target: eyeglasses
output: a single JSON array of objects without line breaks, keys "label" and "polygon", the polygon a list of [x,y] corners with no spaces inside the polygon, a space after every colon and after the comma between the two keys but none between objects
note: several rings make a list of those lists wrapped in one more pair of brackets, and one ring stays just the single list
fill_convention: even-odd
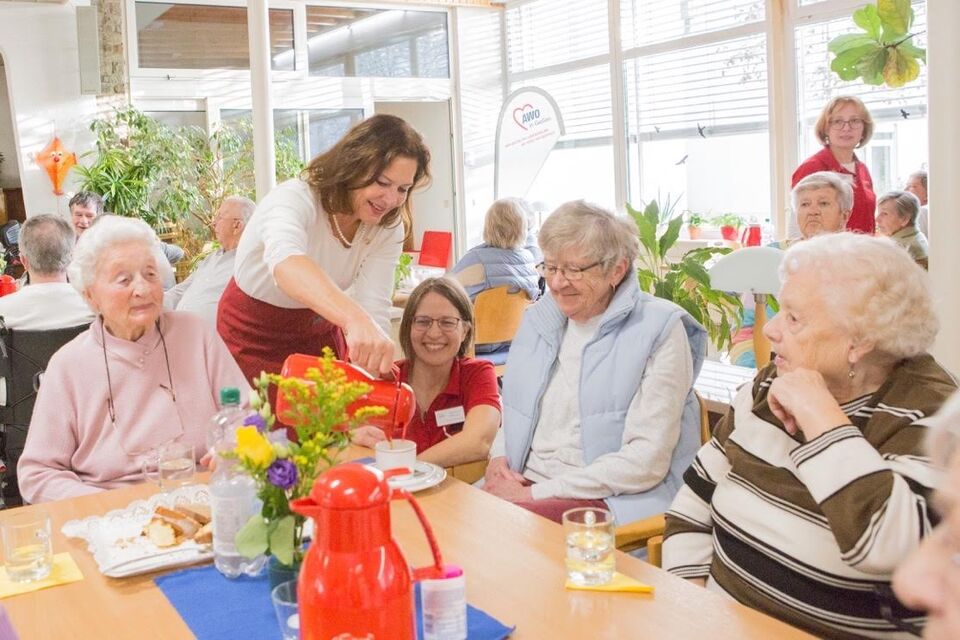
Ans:
[{"label": "eyeglasses", "polygon": [[437,323],[441,330],[446,333],[454,333],[463,321],[461,318],[451,317],[432,318],[428,316],[415,316],[413,320],[413,328],[420,332],[426,332],[432,327],[434,323]]},{"label": "eyeglasses", "polygon": [[864,125],[864,120],[860,118],[854,117],[847,120],[840,118],[831,118],[829,121],[830,128],[841,130],[848,127],[852,130],[862,128]]},{"label": "eyeglasses", "polygon": [[[923,612],[912,611],[900,603],[889,584],[878,584],[873,586],[874,596],[878,605],[880,616],[887,622],[897,629],[918,637],[922,637],[924,616]],[[920,625],[912,620],[921,620]]]},{"label": "eyeglasses", "polygon": [[568,266],[566,267],[560,267],[556,265],[552,265],[545,263],[541,263],[538,267],[540,272],[544,277],[549,278],[554,276],[558,273],[567,280],[572,282],[581,280],[584,276],[585,272],[600,265],[602,261],[598,261],[585,267]]},{"label": "eyeglasses", "polygon": [[[141,450],[129,451],[125,445],[123,434],[118,426],[110,370],[108,362],[104,324],[101,317],[100,321],[101,341],[108,388],[107,406],[112,428],[120,437],[120,449],[130,458],[140,458],[149,452],[151,448]],[[168,351],[166,346],[165,339],[158,319],[155,324],[160,337],[168,376],[168,385],[159,384],[159,387],[171,396],[180,431],[174,438],[179,439],[185,431],[183,423],[177,410],[176,393],[173,383]]]}]

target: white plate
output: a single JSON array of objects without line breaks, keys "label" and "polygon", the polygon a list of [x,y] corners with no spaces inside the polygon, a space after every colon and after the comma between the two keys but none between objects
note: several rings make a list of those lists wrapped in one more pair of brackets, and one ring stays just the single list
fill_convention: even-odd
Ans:
[{"label": "white plate", "polygon": [[141,534],[143,528],[150,520],[156,506],[174,507],[184,503],[210,504],[209,488],[205,485],[191,485],[166,493],[157,494],[147,499],[135,501],[123,508],[111,511],[104,515],[69,521],[62,526],[61,531],[66,536],[84,539],[101,572],[108,577],[124,577],[146,573],[160,569],[189,565],[213,558],[212,546],[199,544],[190,540],[173,547],[158,547]]},{"label": "white plate", "polygon": [[429,462],[419,461],[415,465],[413,473],[389,478],[388,481],[391,487],[400,488],[404,489],[410,492],[418,492],[435,486],[441,483],[446,477],[447,473],[445,469]]}]

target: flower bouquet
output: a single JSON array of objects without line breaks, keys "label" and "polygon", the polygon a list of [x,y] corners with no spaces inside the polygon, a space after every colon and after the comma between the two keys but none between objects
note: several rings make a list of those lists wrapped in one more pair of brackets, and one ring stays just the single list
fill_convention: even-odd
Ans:
[{"label": "flower bouquet", "polygon": [[[372,390],[371,386],[362,382],[349,381],[345,372],[335,364],[332,350],[325,348],[315,367],[307,370],[304,378],[285,378],[277,374],[260,373],[249,404],[258,412],[248,417],[236,431],[237,445],[229,454],[255,480],[258,496],[263,504],[261,513],[252,517],[238,532],[235,541],[237,551],[249,558],[262,554],[273,555],[282,565],[297,566],[302,559],[302,540],[304,517],[290,511],[290,499],[308,496],[318,475],[337,462],[338,455],[350,444],[350,430],[373,417],[387,414],[385,407],[369,406],[354,409],[350,406]],[[280,418],[295,429],[297,441],[289,441],[284,430],[270,431],[277,419],[267,398],[270,385],[275,385],[290,407]]]}]

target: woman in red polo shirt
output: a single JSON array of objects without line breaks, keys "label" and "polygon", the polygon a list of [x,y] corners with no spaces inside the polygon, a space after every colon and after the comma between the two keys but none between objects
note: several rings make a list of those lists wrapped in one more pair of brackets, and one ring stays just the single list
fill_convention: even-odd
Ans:
[{"label": "woman in red polo shirt", "polygon": [[854,205],[846,225],[848,230],[871,234],[875,232],[875,221],[876,197],[868,169],[856,156],[854,149],[864,146],[871,138],[874,126],[869,112],[860,99],[853,97],[841,96],[833,99],[825,106],[815,126],[815,135],[825,147],[803,162],[794,172],[792,178],[792,187],[805,177],[819,171],[830,171],[852,176],[854,189]]},{"label": "woman in red polo shirt", "polygon": [[[417,402],[417,412],[407,431],[407,438],[417,443],[418,459],[445,467],[486,459],[501,422],[501,405],[494,367],[489,361],[465,357],[473,339],[473,311],[468,296],[460,284],[447,277],[424,279],[410,295],[400,324],[400,342],[406,359],[398,361],[399,379],[413,387]],[[354,443],[370,447],[386,435],[377,427],[359,427],[353,434]]]}]

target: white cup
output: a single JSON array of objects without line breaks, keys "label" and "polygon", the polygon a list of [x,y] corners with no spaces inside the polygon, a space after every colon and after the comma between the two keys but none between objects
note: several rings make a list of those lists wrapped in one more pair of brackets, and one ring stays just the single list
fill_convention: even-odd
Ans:
[{"label": "white cup", "polygon": [[416,462],[416,443],[410,440],[395,439],[391,440],[383,440],[376,443],[375,448],[375,466],[384,471],[397,468],[406,468],[413,472]]}]

